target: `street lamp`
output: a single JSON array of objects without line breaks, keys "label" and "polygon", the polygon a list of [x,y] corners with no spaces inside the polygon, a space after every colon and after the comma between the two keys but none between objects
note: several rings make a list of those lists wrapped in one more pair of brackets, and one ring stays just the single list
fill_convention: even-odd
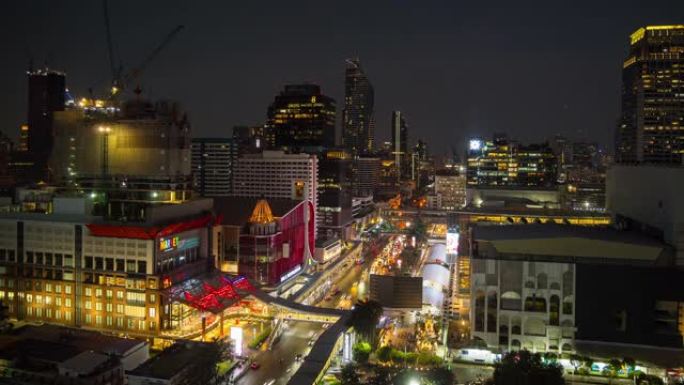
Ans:
[{"label": "street lamp", "polygon": [[101,126],[103,125],[97,127],[98,132],[102,135],[102,140],[101,145],[102,149],[101,158],[101,170],[103,178],[107,176],[108,172],[108,138],[111,131],[111,127],[107,126]]}]

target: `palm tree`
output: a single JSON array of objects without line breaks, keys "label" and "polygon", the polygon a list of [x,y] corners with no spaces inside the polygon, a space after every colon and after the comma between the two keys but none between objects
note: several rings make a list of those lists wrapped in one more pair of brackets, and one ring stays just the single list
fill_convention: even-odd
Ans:
[{"label": "palm tree", "polygon": [[376,334],[376,327],[383,312],[383,307],[376,301],[369,300],[365,301],[360,301],[355,305],[347,322],[347,326],[353,327],[357,334],[363,337],[370,342],[372,346],[375,346]]}]

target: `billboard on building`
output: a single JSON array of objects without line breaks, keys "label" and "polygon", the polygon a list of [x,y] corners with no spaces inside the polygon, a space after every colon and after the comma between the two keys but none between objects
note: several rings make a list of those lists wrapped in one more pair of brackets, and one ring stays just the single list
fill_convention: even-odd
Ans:
[{"label": "billboard on building", "polygon": [[451,254],[456,255],[458,254],[459,238],[459,234],[458,232],[454,232],[448,231],[446,237],[446,250],[447,254]]},{"label": "billboard on building", "polygon": [[418,309],[422,308],[422,291],[423,281],[422,277],[391,276],[377,275],[372,274],[370,277],[370,299],[379,302],[383,307],[390,308]]}]

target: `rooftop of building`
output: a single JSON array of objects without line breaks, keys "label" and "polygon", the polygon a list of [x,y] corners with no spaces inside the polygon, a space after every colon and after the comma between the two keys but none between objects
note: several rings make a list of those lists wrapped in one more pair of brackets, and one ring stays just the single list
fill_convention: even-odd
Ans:
[{"label": "rooftop of building", "polygon": [[194,143],[231,143],[235,140],[234,139],[230,137],[195,137],[190,140]]},{"label": "rooftop of building", "polygon": [[68,371],[77,373],[80,375],[87,375],[95,372],[98,368],[107,363],[110,359],[110,357],[104,354],[98,353],[91,351],[84,351],[60,363],[59,367]]},{"label": "rooftop of building", "polygon": [[337,243],[341,242],[339,238],[335,237],[328,237],[322,238],[320,237],[316,239],[315,243],[315,247],[318,248],[326,248]]},{"label": "rooftop of building", "polygon": [[212,200],[205,198],[195,198],[176,204],[161,203],[149,205],[146,210],[146,217],[144,221],[132,221],[128,222],[92,215],[92,206],[88,197],[58,196],[52,199],[53,209],[52,213],[34,212],[0,212],[0,219],[73,223],[83,223],[103,225],[147,227],[163,226],[192,219],[211,212]]},{"label": "rooftop of building", "polygon": [[266,199],[259,199],[255,205],[251,215],[248,221],[253,224],[266,224],[274,222],[274,217],[271,209]]},{"label": "rooftop of building", "polygon": [[551,224],[532,224],[528,225],[492,226],[474,226],[472,230],[473,240],[479,243],[478,249],[474,256],[483,258],[518,259],[565,262],[588,262],[592,263],[613,262],[627,262],[651,264],[667,264],[671,262],[672,254],[671,248],[663,242],[635,231],[618,230],[608,226],[589,227]]},{"label": "rooftop of building", "polygon": [[[242,226],[249,222],[250,218],[253,214],[257,204],[263,198],[245,197],[219,197],[214,199],[214,210],[217,215],[221,215],[223,218],[221,223],[227,225]],[[299,200],[283,199],[266,199],[269,207],[271,215],[276,218],[282,217],[303,202]]]},{"label": "rooftop of building", "polygon": [[144,340],[116,337],[102,334],[97,332],[80,329],[69,328],[61,326],[44,324],[46,325],[26,325],[15,330],[8,336],[20,340],[29,340],[42,341],[47,343],[62,344],[67,345],[76,350],[77,354],[80,351],[92,351],[120,356],[124,356],[148,344]]},{"label": "rooftop of building", "polygon": [[170,379],[177,375],[198,359],[198,356],[205,354],[211,347],[210,343],[190,341],[179,341],[156,356],[146,361],[132,371],[127,372],[127,375],[132,376],[160,379]]},{"label": "rooftop of building", "polygon": [[258,160],[264,159],[262,160],[278,160],[283,159],[287,160],[306,159],[315,158],[315,156],[304,153],[286,153],[285,151],[275,150],[265,150],[259,153],[245,154],[239,158],[241,159]]},{"label": "rooftop of building", "polygon": [[75,346],[66,343],[43,340],[39,338],[22,338],[11,335],[0,336],[0,359],[13,360],[23,357],[46,362],[57,363],[63,362],[79,354],[82,350]]},{"label": "rooftop of building", "polygon": [[531,217],[585,217],[608,218],[610,217],[603,213],[588,211],[573,211],[553,208],[535,207],[530,206],[535,202],[523,200],[518,200],[519,204],[512,204],[510,200],[508,205],[491,207],[480,207],[468,206],[455,211],[455,215],[496,215],[503,216],[507,215]]}]

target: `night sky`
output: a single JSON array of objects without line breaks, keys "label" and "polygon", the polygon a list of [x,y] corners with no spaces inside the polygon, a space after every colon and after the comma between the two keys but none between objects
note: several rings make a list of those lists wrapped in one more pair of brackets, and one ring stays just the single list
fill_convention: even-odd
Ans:
[{"label": "night sky", "polygon": [[[684,0],[640,1],[629,0],[557,1],[354,1],[214,1],[160,0],[156,1],[112,0],[110,6],[112,29],[117,51],[126,68],[134,68],[175,25],[184,24],[186,28],[149,66],[140,82],[146,96],[179,99],[190,115],[195,136],[230,136],[232,125],[264,123],[268,104],[285,83],[314,82],[338,101],[338,122],[342,108],[345,57],[359,56],[376,90],[376,138],[388,139],[391,110],[400,108],[407,116],[411,139],[426,138],[433,152],[447,152],[452,145],[462,150],[466,136],[505,132],[524,141],[540,141],[557,133],[579,140],[595,140],[609,146],[619,111],[620,73],[631,31],[645,24],[684,24]],[[31,56],[37,66],[43,63],[67,72],[67,84],[74,95],[87,95],[88,87],[103,95],[110,78],[101,1],[92,0],[4,1],[0,13],[0,44],[3,54],[0,63],[0,130],[14,137],[26,114],[26,71]]]}]

